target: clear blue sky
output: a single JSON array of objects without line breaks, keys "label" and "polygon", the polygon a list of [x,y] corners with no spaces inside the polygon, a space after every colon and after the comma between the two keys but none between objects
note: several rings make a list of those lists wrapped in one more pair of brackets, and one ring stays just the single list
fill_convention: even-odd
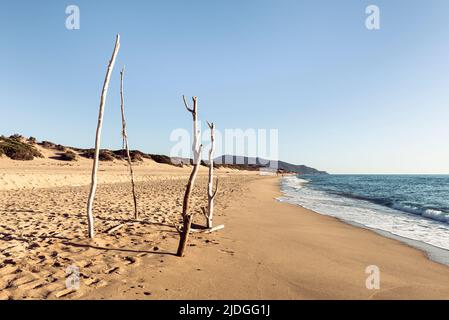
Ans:
[{"label": "clear blue sky", "polygon": [[[348,0],[308,1],[293,0],[189,1],[23,1],[1,1],[0,14],[1,49],[0,104],[0,134],[19,133],[64,144],[84,147],[93,146],[100,92],[107,62],[111,54],[116,33],[121,33],[122,43],[108,98],[103,135],[103,147],[120,148],[119,68],[126,63],[126,89],[128,128],[131,146],[147,152],[168,154],[173,143],[169,141],[170,132],[176,128],[190,128],[191,117],[183,110],[181,94],[199,96],[201,118],[215,121],[219,128],[279,128],[279,152],[282,160],[311,166],[334,173],[449,173],[449,1]],[[381,30],[371,32],[365,28],[365,7],[370,4],[379,5],[381,12]],[[81,30],[70,31],[65,28],[65,7],[71,4],[79,5],[81,12]]]}]

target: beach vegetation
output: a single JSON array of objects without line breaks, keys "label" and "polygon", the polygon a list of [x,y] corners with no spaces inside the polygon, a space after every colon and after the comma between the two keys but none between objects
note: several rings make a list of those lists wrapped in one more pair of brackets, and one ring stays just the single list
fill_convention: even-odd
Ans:
[{"label": "beach vegetation", "polygon": [[173,165],[172,161],[170,157],[165,155],[149,154],[150,158],[154,161],[158,163],[167,164]]},{"label": "beach vegetation", "polygon": [[5,155],[10,158],[14,160],[22,160],[26,161],[28,160],[32,160],[36,157],[39,158],[43,158],[43,155],[33,146],[23,141],[23,137],[17,134],[8,138],[4,137],[5,136],[0,137],[0,155]]},{"label": "beach vegetation", "polygon": [[[98,157],[100,161],[112,161],[118,157],[115,154],[109,150],[105,149],[101,149],[103,150],[99,150],[99,153]],[[95,149],[89,149],[85,150],[79,155],[85,158],[92,159],[94,159],[95,155]]]},{"label": "beach vegetation", "polygon": [[24,139],[25,138],[21,135],[16,133],[16,134],[11,135],[9,138],[10,139],[16,141],[23,141]]},{"label": "beach vegetation", "polygon": [[55,146],[55,149],[59,151],[66,151],[66,147],[63,146],[59,144]]},{"label": "beach vegetation", "polygon": [[54,149],[56,145],[55,143],[48,141],[43,141],[39,144],[44,148],[49,149]]},{"label": "beach vegetation", "polygon": [[32,144],[36,144],[37,140],[35,137],[30,136],[27,141],[28,141],[28,143]]},{"label": "beach vegetation", "polygon": [[70,150],[68,150],[63,153],[60,154],[60,160],[67,161],[76,161],[77,159],[77,154],[74,152]]}]

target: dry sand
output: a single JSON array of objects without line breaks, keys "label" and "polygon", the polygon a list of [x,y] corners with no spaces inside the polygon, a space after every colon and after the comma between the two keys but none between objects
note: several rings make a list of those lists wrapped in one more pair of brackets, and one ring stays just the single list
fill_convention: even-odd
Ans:
[{"label": "dry sand", "polygon": [[[234,197],[218,221],[226,224],[226,229],[212,235],[196,237],[185,258],[167,257],[165,268],[155,272],[141,267],[142,272],[134,271],[133,276],[110,288],[105,288],[89,293],[86,298],[140,298],[137,283],[141,283],[154,299],[443,299],[449,299],[449,268],[428,260],[422,252],[396,241],[381,236],[371,231],[351,226],[339,221],[293,205],[278,202],[274,199],[279,195],[277,178],[252,178],[243,186],[244,196]],[[380,268],[381,276],[380,290],[368,290],[365,285],[366,279],[365,268],[370,265],[376,265]],[[170,246],[175,249],[175,242]]]},{"label": "dry sand", "polygon": [[[7,299],[270,299],[409,299],[449,298],[449,268],[428,260],[422,252],[364,229],[357,228],[293,205],[278,202],[274,199],[279,195],[278,178],[257,176],[253,173],[220,169],[216,172],[220,178],[220,190],[217,196],[216,223],[225,223],[225,229],[211,234],[193,234],[185,258],[175,257],[178,235],[172,223],[179,219],[184,188],[190,169],[158,164],[147,160],[136,168],[138,179],[137,187],[142,221],[132,222],[133,205],[125,162],[101,163],[100,182],[94,208],[97,237],[92,241],[87,240],[85,210],[91,161],[83,159],[73,164],[46,159],[23,162],[2,159],[0,164],[0,298]],[[202,168],[191,206],[199,213],[199,207],[205,204],[206,170]],[[365,268],[369,265],[377,265],[381,272],[381,290],[367,290]],[[66,268],[72,266],[80,268],[81,288],[72,292],[65,290]],[[106,231],[121,224],[122,228],[111,234]],[[205,223],[199,214],[195,222]]]},{"label": "dry sand", "polygon": [[[191,168],[179,168],[146,160],[135,166],[140,222],[133,221],[133,203],[128,168],[125,161],[100,162],[99,184],[94,206],[95,224],[97,235],[93,242],[86,238],[86,201],[88,196],[92,161],[80,158],[77,162],[65,162],[48,158],[24,162],[10,160],[2,157],[0,164],[0,299],[34,299],[83,298],[90,292],[102,287],[109,287],[133,274],[138,266],[146,267],[144,273],[157,272],[164,267],[163,259],[173,254],[178,237],[174,224],[179,222],[181,211],[183,193]],[[224,210],[233,195],[239,193],[246,179],[256,173],[224,169],[215,170],[220,180],[220,189],[217,195],[217,211]],[[197,186],[192,196],[192,206],[198,214],[198,220],[201,224],[200,207],[206,205],[207,168],[201,168]],[[74,266],[80,269],[81,285],[75,292],[66,291],[67,268]],[[119,225],[123,226],[112,234],[107,231]],[[41,149],[47,157],[52,156],[52,151]]]}]

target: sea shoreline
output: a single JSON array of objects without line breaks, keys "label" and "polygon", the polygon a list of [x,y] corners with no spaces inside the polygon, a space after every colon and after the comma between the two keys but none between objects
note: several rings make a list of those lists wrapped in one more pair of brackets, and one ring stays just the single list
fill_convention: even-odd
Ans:
[{"label": "sea shoreline", "polygon": [[[119,163],[104,166],[95,209],[97,236],[95,240],[86,239],[84,215],[84,208],[87,186],[72,187],[72,182],[80,180],[70,166],[62,167],[56,176],[61,178],[58,186],[54,185],[54,162],[37,163],[36,167],[28,170],[33,179],[22,185],[15,185],[11,179],[21,178],[20,165],[10,170],[11,175],[2,178],[12,188],[0,191],[3,211],[0,244],[0,299],[290,299],[449,299],[449,268],[429,260],[421,251],[363,228],[353,226],[331,217],[322,215],[295,205],[275,200],[281,195],[279,177],[263,177],[254,172],[241,172],[229,170],[216,170],[220,180],[220,190],[217,196],[215,224],[224,224],[225,228],[210,234],[191,234],[185,258],[175,257],[178,235],[172,224],[179,218],[179,200],[185,187],[187,168],[177,168],[145,162],[136,171],[145,178],[138,183],[139,203],[145,223],[127,222],[121,230],[109,235],[108,230],[129,219],[132,208],[128,182],[116,182],[117,175],[126,172],[126,167]],[[79,266],[81,278],[80,290],[65,292],[66,267]],[[199,209],[205,200],[206,178],[204,169],[195,187],[192,208]],[[380,271],[380,290],[371,290],[366,287],[366,267],[377,265]],[[194,223],[204,223],[198,213]],[[82,172],[88,167],[80,163]]]},{"label": "sea shoreline", "polygon": [[[190,248],[184,259],[170,258],[163,273],[152,276],[143,275],[141,280],[147,279],[153,283],[154,298],[161,299],[361,299],[449,299],[449,286],[445,284],[449,274],[449,268],[429,260],[423,252],[394,239],[387,238],[367,229],[356,227],[329,216],[325,216],[292,204],[282,203],[275,199],[281,195],[278,177],[253,178],[245,184],[244,196],[232,197],[217,223],[225,223],[225,229],[211,235],[216,246],[200,245]],[[380,288],[372,290],[366,287],[367,274],[366,267],[377,265],[380,271]],[[123,285],[110,289],[106,288],[92,292],[89,298],[113,298],[112,293],[125,290]],[[120,298],[133,298],[126,294]]]},{"label": "sea shoreline", "polygon": [[[399,241],[403,244],[419,250],[423,252],[428,258],[428,259],[441,264],[449,267],[449,250],[428,244],[421,241],[416,240],[397,235],[383,230],[369,227],[359,223],[346,220],[337,217],[332,217],[343,223],[346,224],[373,232],[387,238]],[[298,204],[293,204],[286,201],[285,202],[302,208],[313,212],[319,215],[331,217],[331,216],[318,212],[314,210],[308,209]]]},{"label": "sea shoreline", "polygon": [[[292,196],[282,190],[282,180],[284,177],[280,179],[279,188],[282,196],[277,198],[278,201],[295,205],[320,215],[332,217],[346,224],[371,231],[388,238],[400,241],[404,244],[422,251],[427,255],[429,259],[444,265],[449,266],[449,250],[417,239],[408,238],[408,237],[396,234],[392,232],[378,228],[365,225],[365,224],[349,220],[342,217],[335,216],[331,214],[327,214],[314,209],[309,208],[294,201]],[[307,188],[306,184],[305,188]]]}]

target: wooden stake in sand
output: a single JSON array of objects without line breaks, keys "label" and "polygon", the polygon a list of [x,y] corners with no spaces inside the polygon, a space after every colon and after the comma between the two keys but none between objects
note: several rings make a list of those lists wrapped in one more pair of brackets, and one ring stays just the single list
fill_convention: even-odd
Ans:
[{"label": "wooden stake in sand", "polygon": [[125,68],[124,66],[120,74],[121,83],[120,87],[121,103],[122,126],[123,148],[126,152],[130,173],[132,187],[132,191],[134,203],[134,219],[138,219],[137,199],[135,191],[135,189],[134,174],[130,154],[126,129],[126,124],[124,106],[123,82]]},{"label": "wooden stake in sand", "polygon": [[189,235],[193,218],[193,213],[189,213],[189,199],[195,182],[196,176],[198,172],[201,161],[201,155],[202,145],[199,144],[199,134],[197,116],[197,97],[192,97],[193,103],[193,108],[189,108],[189,107],[184,96],[183,97],[184,104],[187,110],[192,114],[193,120],[193,133],[194,137],[192,146],[193,156],[194,154],[193,164],[194,166],[190,176],[187,184],[183,202],[182,216],[183,220],[183,228],[180,233],[180,239],[178,248],[177,252],[177,256],[181,257],[185,255],[184,254],[188,240]]},{"label": "wooden stake in sand", "polygon": [[105,103],[111,75],[120,46],[120,35],[117,34],[116,41],[112,56],[109,62],[101,95],[99,111],[98,123],[96,133],[95,148],[95,152],[92,171],[91,184],[90,192],[87,204],[88,232],[88,237],[93,238],[95,234],[94,229],[94,220],[92,210],[97,184],[97,176],[99,157],[101,138],[101,133],[103,121],[103,116]]},{"label": "wooden stake in sand", "polygon": [[214,199],[217,193],[218,189],[218,178],[216,181],[215,193],[213,190],[213,172],[214,166],[213,157],[214,153],[215,129],[214,123],[207,122],[211,132],[211,146],[209,152],[209,169],[208,192],[208,205],[207,210],[203,208],[203,213],[205,214],[207,221],[207,228],[210,229],[213,227],[213,219],[214,203]]}]

